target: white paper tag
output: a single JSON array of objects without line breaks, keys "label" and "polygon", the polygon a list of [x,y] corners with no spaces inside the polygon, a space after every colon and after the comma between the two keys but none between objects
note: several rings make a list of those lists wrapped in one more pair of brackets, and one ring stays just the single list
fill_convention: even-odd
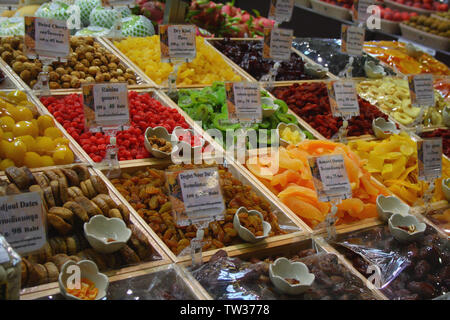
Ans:
[{"label": "white paper tag", "polygon": [[356,14],[355,20],[361,23],[366,23],[367,19],[372,14],[367,11],[368,7],[374,4],[374,0],[356,0],[354,1],[354,5],[355,9],[357,6],[357,10],[354,10],[354,14],[355,12]]},{"label": "white paper tag", "polygon": [[365,30],[366,29],[354,26],[342,25],[341,40],[341,51],[350,55],[358,56],[362,56],[363,47],[365,36]]},{"label": "white paper tag", "polygon": [[418,74],[416,75],[409,75],[408,79],[410,90],[411,102],[413,106],[425,106],[430,107],[435,105],[435,100],[433,82],[433,74]]},{"label": "white paper tag", "polygon": [[34,17],[25,17],[25,35],[24,39],[25,43],[25,54],[31,58],[37,55],[44,57],[58,58],[66,58],[69,54],[69,31],[67,27],[67,22],[63,20],[57,20]]},{"label": "white paper tag", "polygon": [[21,255],[40,250],[46,244],[46,231],[44,214],[40,195],[36,192],[30,192],[22,194],[0,197],[0,233],[4,235],[9,244]]},{"label": "white paper tag", "polygon": [[119,127],[117,128],[128,126],[130,119],[128,101],[127,83],[100,83],[98,84],[90,83],[82,85],[84,112],[85,110],[86,127],[91,131],[97,131],[98,128],[115,127]]},{"label": "white paper tag", "polygon": [[341,117],[358,116],[360,113],[358,100],[355,86],[355,82],[351,80],[344,80],[332,82],[332,91],[329,87],[329,97],[332,113],[334,117]]},{"label": "white paper tag", "polygon": [[294,0],[272,0],[270,6],[268,18],[272,20],[274,20],[278,23],[281,23],[285,21],[289,21],[291,20],[294,4]]},{"label": "white paper tag", "polygon": [[165,61],[175,59],[180,59],[191,60],[196,57],[196,49],[195,26],[191,25],[162,25],[159,30],[161,47],[161,57],[162,61]]},{"label": "white paper tag", "polygon": [[442,176],[442,137],[425,139],[421,141],[417,141],[418,160],[419,174],[419,180],[431,180],[439,178]]},{"label": "white paper tag", "polygon": [[1,246],[0,247],[0,264],[2,264],[9,261],[10,260],[8,252]]},{"label": "white paper tag", "polygon": [[228,117],[230,122],[261,122],[262,118],[262,109],[260,95],[260,87],[258,83],[242,82],[236,82],[234,83],[225,83],[225,86],[227,99]]},{"label": "white paper tag", "polygon": [[193,224],[198,224],[202,225],[206,221],[223,220],[224,216],[225,206],[219,182],[219,173],[216,167],[187,170],[176,172],[166,172],[167,177],[170,201],[172,202],[172,208],[178,226],[185,226]]},{"label": "white paper tag", "polygon": [[268,59],[272,59],[277,60],[286,61],[290,60],[291,54],[292,40],[293,34],[293,30],[289,29],[271,28],[264,28],[263,58]]},{"label": "white paper tag", "polygon": [[347,199],[352,197],[352,192],[345,165],[344,158],[340,153],[336,155],[328,155],[317,157],[312,157],[308,158],[309,164],[310,166],[314,184],[318,195],[319,201],[328,202],[334,199]]}]

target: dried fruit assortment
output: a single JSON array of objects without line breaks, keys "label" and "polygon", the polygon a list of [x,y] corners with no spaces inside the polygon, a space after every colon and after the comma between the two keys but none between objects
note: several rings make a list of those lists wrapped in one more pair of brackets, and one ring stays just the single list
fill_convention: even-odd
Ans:
[{"label": "dried fruit assortment", "polygon": [[[352,261],[354,267],[362,274],[369,278],[371,272],[368,272],[368,265],[367,258],[370,262],[378,256],[385,255],[390,256],[395,255],[407,260],[404,266],[398,268],[396,276],[385,288],[381,290],[389,299],[404,300],[432,299],[448,292],[450,283],[450,251],[445,244],[446,239],[441,239],[438,235],[435,230],[428,226],[423,237],[419,240],[405,243],[400,242],[393,238],[387,225],[377,227],[349,234],[345,237],[341,237],[341,241],[349,243],[358,244],[363,247],[367,254],[361,256],[354,251],[338,247],[339,250],[344,253],[346,257]],[[388,263],[395,263],[395,260],[385,261]],[[382,275],[387,278],[383,273],[384,269],[382,267]],[[382,257],[379,261],[386,259]]]},{"label": "dried fruit assortment", "polygon": [[424,52],[416,53],[408,53],[404,43],[393,41],[376,41],[372,42],[365,42],[364,47],[364,51],[374,56],[404,74],[431,73],[437,75],[450,75],[450,69],[443,63],[437,60],[430,55]]},{"label": "dried fruit assortment", "polygon": [[[357,91],[360,96],[381,108],[385,112],[391,115],[398,122],[406,126],[413,125],[418,117],[421,116],[421,108],[412,106],[410,96],[409,86],[407,80],[391,78],[384,78],[375,80],[365,80],[358,83],[357,87]],[[426,126],[436,126],[444,124],[443,111],[448,104],[439,93],[435,90],[435,105],[428,108],[426,112],[422,115],[423,119],[422,123]]]},{"label": "dried fruit assortment", "polygon": [[[202,37],[196,37],[196,57],[192,62],[182,64],[179,69],[177,79],[177,85],[210,85],[215,81],[240,81],[241,77],[234,72],[233,70],[215,50],[207,45]],[[143,70],[145,74],[151,78],[155,83],[160,84],[164,83],[173,70],[172,64],[166,63],[160,61],[160,44],[159,35],[150,37],[138,38],[127,38],[119,42],[115,41],[114,45],[132,61]]]},{"label": "dried fruit assortment", "polygon": [[[190,245],[190,240],[196,237],[197,228],[193,225],[181,228],[177,226],[171,211],[172,206],[165,188],[166,179],[164,171],[150,168],[146,168],[131,174],[123,172],[121,178],[110,180],[117,189],[172,251],[177,255]],[[219,167],[220,182],[226,207],[225,220],[211,222],[205,232],[203,250],[210,250],[241,242],[233,226],[233,218],[238,208],[243,206],[250,210],[256,210],[262,213],[264,220],[270,223],[272,227],[269,236],[286,233],[279,226],[276,215],[271,211],[270,204],[265,200],[256,195],[250,186],[245,185],[237,179],[224,167]],[[186,170],[195,167],[191,165],[185,165]],[[181,169],[176,166],[172,166],[167,169]]]},{"label": "dried fruit assortment", "polygon": [[[197,268],[191,270],[193,275],[215,300],[262,300],[285,299],[308,300],[371,300],[375,298],[364,283],[340,263],[336,255],[331,253],[317,253],[312,249],[294,250],[288,255],[284,255],[280,252],[279,256],[270,256],[263,259],[253,258],[247,261],[237,257],[229,257],[225,251],[221,250],[214,254],[208,262]],[[304,263],[310,272],[314,274],[315,279],[311,287],[304,293],[290,296],[279,292],[273,285],[269,277],[269,266],[280,256],[288,257],[291,261]]]},{"label": "dried fruit assortment", "polygon": [[[70,37],[70,43],[71,51],[67,63],[55,62],[49,66],[49,83],[50,89],[57,89],[80,88],[82,83],[97,82],[126,82],[130,85],[136,84],[137,80],[134,72],[120,63],[120,59],[114,54],[110,52],[95,41],[93,37]],[[39,72],[43,71],[43,65],[38,59],[31,60],[26,57],[23,52],[23,37],[9,37],[1,39],[0,46],[0,55],[5,62],[9,64],[22,80],[32,88],[36,83]]]},{"label": "dried fruit assortment", "polygon": [[[336,134],[343,123],[342,118],[335,118],[332,116],[326,84],[321,82],[309,82],[311,83],[294,84],[288,87],[276,87],[272,92],[277,98],[286,102],[290,109],[307,122],[328,140]],[[364,99],[358,98],[360,109],[360,116],[352,117],[348,122],[348,136],[358,136],[368,134],[373,134],[372,123],[373,119],[381,117],[387,120],[388,116]]]},{"label": "dried fruit assortment", "polygon": [[379,194],[387,195],[387,189],[373,182],[369,173],[363,168],[359,158],[349,147],[340,143],[319,140],[315,141],[306,140],[301,142],[297,146],[291,145],[279,149],[278,166],[273,165],[274,157],[270,155],[254,157],[249,157],[246,163],[247,168],[288,207],[311,227],[316,227],[323,221],[330,210],[330,204],[318,201],[307,159],[311,156],[320,156],[330,154],[342,154],[344,159],[354,198],[344,200],[338,205],[337,220],[336,224],[349,223],[367,218],[377,217],[376,204],[376,199]]},{"label": "dried fruit assortment", "polygon": [[415,28],[438,36],[450,38],[450,21],[445,20],[437,18],[429,17],[422,15],[418,16],[410,17],[409,21],[405,21],[404,23],[410,26]]},{"label": "dried fruit assortment", "polygon": [[0,92],[0,170],[4,170],[9,167],[26,165],[31,168],[43,167],[47,166],[69,164],[74,163],[74,155],[72,151],[69,147],[69,140],[63,137],[63,133],[57,128],[51,116],[47,115],[39,115],[38,111],[35,105],[29,101],[26,93],[17,90],[8,92]]},{"label": "dried fruit assortment", "polygon": [[[264,75],[268,74],[275,62],[271,59],[263,59],[262,55],[263,47],[263,41],[247,41],[224,39],[224,40],[210,42],[220,51],[246,71],[257,80],[261,80]],[[312,78],[305,73],[304,67],[304,62],[301,57],[294,53],[291,53],[291,57],[289,61],[281,63],[275,78],[277,81],[294,80],[301,80],[310,79]]]},{"label": "dried fruit assortment", "polygon": [[[131,125],[129,129],[117,132],[117,144],[119,148],[118,161],[127,160],[148,158],[150,155],[144,145],[144,132],[149,127],[161,126],[166,128],[170,134],[176,126],[180,126],[184,128],[190,127],[176,109],[165,106],[155,99],[148,93],[139,93],[131,90],[128,94]],[[102,133],[93,133],[85,130],[85,124],[82,101],[82,95],[72,94],[59,98],[53,96],[40,98],[42,102],[67,131],[83,148],[94,161],[98,162],[102,161],[106,154],[106,148],[109,143],[110,137]]]},{"label": "dried fruit assortment", "polygon": [[[193,120],[200,121],[204,130],[213,129],[219,129],[224,135],[224,141],[226,131],[230,129],[235,130],[242,128],[240,123],[227,124],[228,116],[225,87],[223,83],[217,82],[210,87],[206,87],[200,90],[193,90],[183,89],[178,91],[178,98],[177,103]],[[259,129],[267,129],[267,138],[260,142],[271,145],[271,133],[270,129],[276,129],[280,122],[298,124],[296,117],[292,114],[288,114],[288,108],[285,102],[276,98],[274,102],[277,106],[276,112],[269,116],[263,117],[262,122],[253,124],[248,130],[256,130],[256,134],[259,135]],[[304,130],[305,135],[310,139],[314,138],[308,131]],[[261,96],[268,95],[262,91]]]},{"label": "dried fruit assortment", "polygon": [[[360,140],[348,142],[348,145],[360,158],[364,168],[394,193],[410,205],[415,205],[418,200],[422,204],[424,194],[428,188],[428,183],[418,180],[417,145],[406,133],[403,132],[398,135],[393,135],[385,140],[368,141]],[[441,185],[441,178],[436,181],[432,202],[445,200]],[[443,157],[442,170],[442,178],[446,178],[450,177],[450,161]]]},{"label": "dried fruit assortment", "polygon": [[[41,252],[22,258],[22,287],[29,287],[56,281],[62,266],[67,260],[79,261],[86,259],[94,261],[97,265],[100,271],[117,268],[153,259],[153,250],[147,238],[142,231],[130,222],[130,213],[125,205],[116,203],[110,196],[108,188],[98,175],[92,175],[84,165],[76,165],[69,168],[48,170],[31,173],[27,167],[10,167],[5,172],[9,181],[1,181],[0,192],[1,196],[16,194],[23,192],[38,192],[41,196],[46,213],[49,230],[48,235],[48,241]],[[122,219],[132,231],[131,238],[123,248],[112,254],[103,254],[92,249],[83,234],[83,223],[88,222],[91,217],[97,215]]]}]

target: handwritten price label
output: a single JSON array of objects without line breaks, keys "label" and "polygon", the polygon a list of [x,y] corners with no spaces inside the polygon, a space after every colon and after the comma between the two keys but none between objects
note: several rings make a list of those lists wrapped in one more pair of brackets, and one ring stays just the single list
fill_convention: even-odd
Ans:
[{"label": "handwritten price label", "polygon": [[433,80],[433,74],[419,74],[417,75],[409,75],[408,80],[410,91],[411,101],[412,105],[417,106],[423,106],[430,107],[435,105],[435,97],[434,93]]},{"label": "handwritten price label", "polygon": [[271,59],[285,61],[290,60],[291,54],[292,39],[293,35],[293,30],[288,29],[272,28],[264,28],[263,58],[267,59]]},{"label": "handwritten price label", "polygon": [[270,6],[268,18],[277,22],[280,23],[291,20],[294,4],[294,0],[272,0]]},{"label": "handwritten price label", "polygon": [[345,165],[344,159],[342,155],[325,155],[327,156],[313,157],[308,158],[315,187],[318,194],[319,201],[328,202],[334,199],[347,199],[352,197],[352,192]]},{"label": "handwritten price label", "polygon": [[161,61],[166,62],[176,59],[181,59],[189,61],[193,60],[196,56],[196,50],[195,27],[192,25],[163,25],[159,27],[161,52]]},{"label": "handwritten price label", "polygon": [[424,139],[421,141],[417,141],[417,147],[419,164],[419,180],[430,180],[440,178],[442,175],[442,137],[436,138]]},{"label": "handwritten price label", "polygon": [[33,59],[38,56],[42,57],[57,58],[66,58],[69,54],[69,32],[66,21],[25,16],[25,25],[24,50],[27,57]]},{"label": "handwritten price label", "polygon": [[360,113],[359,105],[355,86],[355,82],[350,80],[344,80],[342,81],[337,81],[328,83],[328,87],[329,99],[332,112],[333,116],[335,117],[354,116],[358,116]]},{"label": "handwritten price label", "polygon": [[341,34],[341,51],[350,55],[358,56],[362,56],[363,47],[365,36],[365,30],[366,29],[354,26],[342,25]]},{"label": "handwritten price label", "polygon": [[234,83],[225,83],[225,87],[227,96],[227,104],[229,120],[231,122],[261,122],[262,118],[262,112],[259,83],[239,82]]}]

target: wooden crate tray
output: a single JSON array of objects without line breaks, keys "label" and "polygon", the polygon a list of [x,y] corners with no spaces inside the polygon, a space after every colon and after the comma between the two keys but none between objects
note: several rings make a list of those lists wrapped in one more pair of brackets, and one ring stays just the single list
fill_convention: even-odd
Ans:
[{"label": "wooden crate tray", "polygon": [[[246,74],[241,68],[236,65],[222,54],[219,52],[219,54],[223,57],[225,61],[233,70],[235,74],[239,75],[242,79],[242,81],[246,81],[255,82],[256,80]],[[130,59],[115,46],[111,40],[103,37],[101,41],[111,50],[113,50],[115,54],[126,61],[132,63]],[[177,88],[200,88],[212,85],[212,84],[205,85],[203,84],[194,84],[190,85],[177,85]],[[168,82],[166,79],[162,84],[158,85],[152,80],[156,88],[161,89],[168,89]],[[218,52],[209,42],[205,39],[205,44],[213,49],[213,50]],[[141,73],[145,75],[145,74],[137,65],[133,64]],[[147,75],[146,77],[150,79]]]},{"label": "wooden crate tray", "polygon": [[[344,267],[347,272],[358,281],[359,280],[362,287],[367,289],[367,293],[375,299],[386,300],[387,298],[378,290],[374,288],[366,288],[367,280],[358,272],[354,268],[345,258],[326,242],[323,238],[319,237],[307,238],[300,236],[281,240],[276,243],[272,243],[272,246],[258,248],[260,250],[251,250],[243,249],[241,250],[227,251],[229,257],[234,258],[238,258],[245,261],[249,261],[252,259],[258,259],[263,260],[269,257],[284,257],[289,258],[294,255],[295,255],[301,250],[312,249],[317,253],[329,253],[337,256],[337,262]],[[180,266],[185,269],[188,274],[192,271],[191,261],[180,262]],[[212,300],[214,297],[211,292],[204,289],[207,293],[207,298]],[[211,257],[203,256],[203,262],[207,264]],[[271,291],[272,291],[272,288],[266,288]],[[262,286],[265,287],[264,283]]]},{"label": "wooden crate tray", "polygon": [[[260,184],[255,184],[246,174],[241,172],[233,162],[227,162],[228,170],[232,173],[234,177],[243,182],[244,185],[249,185],[258,196],[268,201],[271,207],[272,212],[274,212],[278,218],[278,222],[287,233],[267,238],[261,242],[254,244],[246,243],[239,239],[239,243],[224,247],[226,251],[230,251],[243,248],[254,248],[260,246],[267,246],[276,240],[292,237],[296,235],[309,234],[311,231],[307,225],[297,219],[293,219],[291,215],[286,213],[277,203],[273,202],[271,198],[260,188]],[[158,243],[164,248],[167,255],[175,262],[190,260],[190,255],[180,256],[176,256],[163,241],[139,215],[136,211],[126,200],[114,186],[111,181],[107,181],[109,187],[115,190],[115,194],[121,201],[125,203],[134,216],[135,216]],[[159,169],[163,170],[173,163],[163,160],[158,163],[150,164],[144,162],[139,165],[121,166],[121,171],[131,174],[140,170],[147,168]],[[204,256],[211,256],[219,249],[209,250],[204,252]]]},{"label": "wooden crate tray", "polygon": [[[129,85],[129,88],[138,88],[144,86],[157,87],[156,84],[147,77],[137,68],[128,61],[124,59],[114,51],[98,37],[94,37],[94,41],[98,43],[105,48],[110,52],[116,55],[119,59],[121,64],[128,68],[132,69],[136,76],[136,85]],[[4,60],[0,58],[0,65],[4,68],[10,72],[10,73],[19,84],[28,91],[32,90],[35,94],[41,93],[37,90],[33,90],[23,81],[17,73],[13,71],[13,70]],[[64,93],[71,92],[77,88],[70,88],[68,89],[54,89],[49,91],[52,93],[62,92]]]},{"label": "wooden crate tray", "polygon": [[[56,127],[62,132],[64,138],[67,138],[69,141],[69,147],[72,151],[74,155],[74,163],[86,162],[86,155],[79,145],[73,139],[66,131],[62,125],[61,125],[55,120],[54,122]],[[38,115],[47,115],[50,113],[46,109],[44,110],[39,100],[32,93],[28,91],[28,92],[23,89],[16,89],[22,91],[26,93],[29,102],[33,103],[37,107]],[[55,168],[67,166],[68,165],[56,165],[51,168]],[[8,89],[10,90],[0,90],[6,92],[11,92],[16,90]],[[45,167],[43,168],[35,168],[38,170],[44,169],[49,167]],[[4,171],[0,171],[0,175],[4,175]]]},{"label": "wooden crate tray", "polygon": [[[230,58],[213,46],[212,42],[217,41],[223,40],[225,38],[206,38],[206,40],[216,51],[220,53],[220,54],[229,64],[234,66],[239,69],[245,74],[247,78],[251,79],[251,81],[256,82],[258,81],[251,75],[237,64]],[[291,45],[291,52],[301,57],[304,62],[305,63],[309,62],[313,65],[319,65],[309,58],[304,55],[293,47]],[[235,41],[263,41],[262,39],[252,38],[230,38],[230,40]],[[327,72],[327,77],[331,79],[338,79],[336,76],[329,72]],[[286,82],[285,81],[275,81],[272,83]],[[263,85],[268,82],[260,82]],[[301,80],[293,80],[296,81],[303,81]],[[316,80],[322,80],[320,79],[313,79]]]},{"label": "wooden crate tray", "polygon": [[[134,265],[124,266],[118,269],[104,271],[104,273],[109,276],[119,275],[125,273],[140,270],[143,268],[153,267],[167,264],[173,262],[165,253],[165,252],[146,230],[141,223],[142,222],[130,213],[130,223],[136,226],[144,234],[153,250],[152,261],[147,261]],[[26,295],[57,288],[59,283],[53,282],[36,286],[23,288],[21,291],[21,295]],[[120,198],[116,196],[116,193],[108,183],[106,183],[108,190],[110,196],[116,204],[124,204]],[[89,171],[91,175],[98,175],[104,182],[106,180],[105,176],[97,170],[90,168]],[[7,177],[0,177],[0,180],[7,181]],[[33,172],[41,172],[42,170],[35,169]],[[49,170],[46,167],[45,170]]]},{"label": "wooden crate tray", "polygon": [[[106,300],[128,300],[134,298],[139,298],[139,300],[168,299],[176,299],[202,300],[206,299],[204,290],[191,275],[175,264],[170,264],[154,267],[143,263],[141,270],[129,272],[117,273],[109,278],[109,285],[106,297]],[[38,292],[25,294],[21,296],[21,300],[61,300],[65,298],[60,294],[59,287]],[[127,297],[128,290],[132,290],[131,296]],[[142,295],[144,291],[151,296]],[[151,287],[151,293],[147,290]]]}]

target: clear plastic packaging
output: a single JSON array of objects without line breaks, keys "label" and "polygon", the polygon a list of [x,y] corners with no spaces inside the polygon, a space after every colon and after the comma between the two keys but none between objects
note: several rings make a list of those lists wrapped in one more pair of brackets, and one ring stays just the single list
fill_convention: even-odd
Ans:
[{"label": "clear plastic packaging", "polygon": [[371,262],[376,264],[389,282],[380,290],[390,299],[413,300],[434,299],[448,292],[450,288],[450,249],[448,239],[441,237],[432,227],[428,226],[422,238],[412,242],[398,242],[391,234],[388,226],[379,226],[372,228],[358,231],[339,237],[340,244],[345,243],[348,250],[340,245],[336,247],[352,262],[354,267],[367,278],[373,273],[367,270]]},{"label": "clear plastic packaging", "polygon": [[324,300],[339,299],[343,300],[362,299],[374,299],[372,293],[359,278],[354,275],[340,263],[336,255],[325,252],[318,253],[313,249],[307,249],[285,256],[291,260],[305,263],[311,273],[315,274],[315,280],[310,288],[303,294],[289,296],[279,292],[273,285],[269,277],[269,266],[277,257],[271,257],[264,260],[250,259],[253,261],[244,261],[237,257],[228,257],[226,251],[218,251],[209,261],[198,268],[191,270],[194,277],[214,299],[225,300],[263,300],[267,299]]},{"label": "clear plastic packaging", "polygon": [[18,300],[20,297],[21,275],[21,258],[13,249],[2,235],[0,235],[0,300]]}]

